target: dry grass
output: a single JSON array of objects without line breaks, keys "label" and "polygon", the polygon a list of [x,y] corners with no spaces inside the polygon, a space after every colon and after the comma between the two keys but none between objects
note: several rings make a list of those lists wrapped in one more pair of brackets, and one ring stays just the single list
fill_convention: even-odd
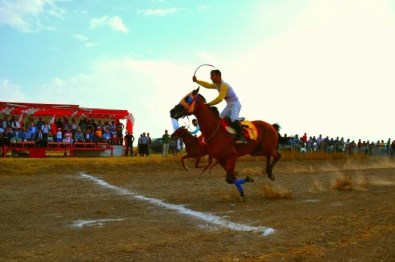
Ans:
[{"label": "dry grass", "polygon": [[[96,166],[105,167],[105,169],[99,171],[114,172],[121,170],[128,169],[131,165],[135,168],[142,167],[146,168],[155,165],[163,167],[179,167],[181,157],[186,154],[183,151],[174,156],[169,156],[165,157],[159,154],[153,154],[147,157],[92,157],[80,158],[76,157],[72,158],[66,157],[50,157],[39,159],[24,158],[20,157],[14,158],[0,158],[0,174],[10,174],[14,175],[23,174],[36,174],[46,168],[50,168],[55,174],[59,170],[81,171],[81,167],[86,171],[98,171]],[[300,162],[322,160],[363,160],[367,158],[366,156],[357,154],[351,155],[347,155],[343,153],[330,153],[316,152],[307,154],[303,154],[293,151],[283,151],[281,161],[293,161]],[[267,161],[262,157],[254,157],[247,155],[239,158],[237,163],[248,162],[258,162]],[[259,175],[263,170],[248,169],[244,173],[251,175]],[[339,183],[339,187],[347,188],[347,179],[342,179],[345,181]],[[208,157],[204,157],[202,162],[206,162]],[[374,160],[374,157],[369,157],[370,160]],[[378,159],[381,163],[382,158]],[[78,166],[79,170],[74,169]],[[186,160],[190,162],[195,160]]]}]

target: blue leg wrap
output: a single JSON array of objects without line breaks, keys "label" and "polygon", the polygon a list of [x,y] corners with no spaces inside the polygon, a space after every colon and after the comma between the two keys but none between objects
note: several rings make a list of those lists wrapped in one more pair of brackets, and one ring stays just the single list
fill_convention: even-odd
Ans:
[{"label": "blue leg wrap", "polygon": [[238,190],[241,195],[244,195],[244,191],[242,186],[241,185],[245,183],[245,179],[240,179],[238,180],[234,180],[234,183]]}]

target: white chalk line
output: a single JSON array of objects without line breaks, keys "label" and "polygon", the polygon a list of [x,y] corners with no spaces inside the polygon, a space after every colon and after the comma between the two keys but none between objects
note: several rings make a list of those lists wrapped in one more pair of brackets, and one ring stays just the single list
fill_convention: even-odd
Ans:
[{"label": "white chalk line", "polygon": [[130,196],[138,200],[148,202],[163,208],[171,210],[176,211],[181,214],[187,215],[209,223],[223,227],[238,231],[261,232],[265,236],[272,235],[275,231],[275,229],[268,227],[257,227],[236,223],[229,221],[217,216],[211,214],[207,214],[203,212],[195,211],[187,208],[181,205],[167,203],[162,200],[143,196],[136,193],[133,193],[127,190],[110,184],[103,180],[93,176],[82,173],[81,172],[80,176],[85,179],[90,180],[103,187],[117,192],[118,194]]},{"label": "white chalk line", "polygon": [[99,227],[103,226],[104,223],[109,222],[118,221],[122,221],[126,219],[98,219],[96,220],[78,220],[74,221],[72,227],[83,228],[81,227],[89,226],[93,226],[98,225]]}]

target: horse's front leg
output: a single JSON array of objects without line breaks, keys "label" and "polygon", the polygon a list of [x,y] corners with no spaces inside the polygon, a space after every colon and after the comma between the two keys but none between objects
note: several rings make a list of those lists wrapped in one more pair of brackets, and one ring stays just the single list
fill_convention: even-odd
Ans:
[{"label": "horse's front leg", "polygon": [[195,168],[199,168],[204,166],[199,166],[199,165],[201,158],[200,156],[196,156],[195,159],[196,159],[195,164]]},{"label": "horse's front leg", "polygon": [[[212,162],[212,157],[209,153],[208,159],[208,163],[204,168],[201,173],[203,173],[211,166]],[[210,170],[211,172],[211,167]]]},{"label": "horse's front leg", "polygon": [[184,162],[185,159],[187,158],[191,158],[188,154],[184,156],[181,158],[181,163],[183,167],[186,171],[190,171],[189,170],[186,166]]},{"label": "horse's front leg", "polygon": [[235,173],[234,171],[237,157],[233,157],[232,158],[228,158],[226,161],[226,182],[230,184],[233,184],[236,179]]}]

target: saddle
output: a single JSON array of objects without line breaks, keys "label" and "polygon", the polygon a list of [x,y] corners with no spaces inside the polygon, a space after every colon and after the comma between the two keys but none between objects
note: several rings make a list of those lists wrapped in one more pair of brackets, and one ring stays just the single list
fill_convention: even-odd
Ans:
[{"label": "saddle", "polygon": [[207,145],[203,135],[199,135],[201,136],[197,137],[199,143],[202,147],[206,147]]},{"label": "saddle", "polygon": [[[240,118],[239,120],[243,128],[243,133],[244,137],[248,140],[256,140],[258,136],[258,131],[255,125],[250,121],[245,120],[245,118]],[[226,132],[231,135],[235,135],[237,134],[236,130],[232,127],[230,119],[226,118],[221,118],[220,122],[222,127],[223,127]]]}]

